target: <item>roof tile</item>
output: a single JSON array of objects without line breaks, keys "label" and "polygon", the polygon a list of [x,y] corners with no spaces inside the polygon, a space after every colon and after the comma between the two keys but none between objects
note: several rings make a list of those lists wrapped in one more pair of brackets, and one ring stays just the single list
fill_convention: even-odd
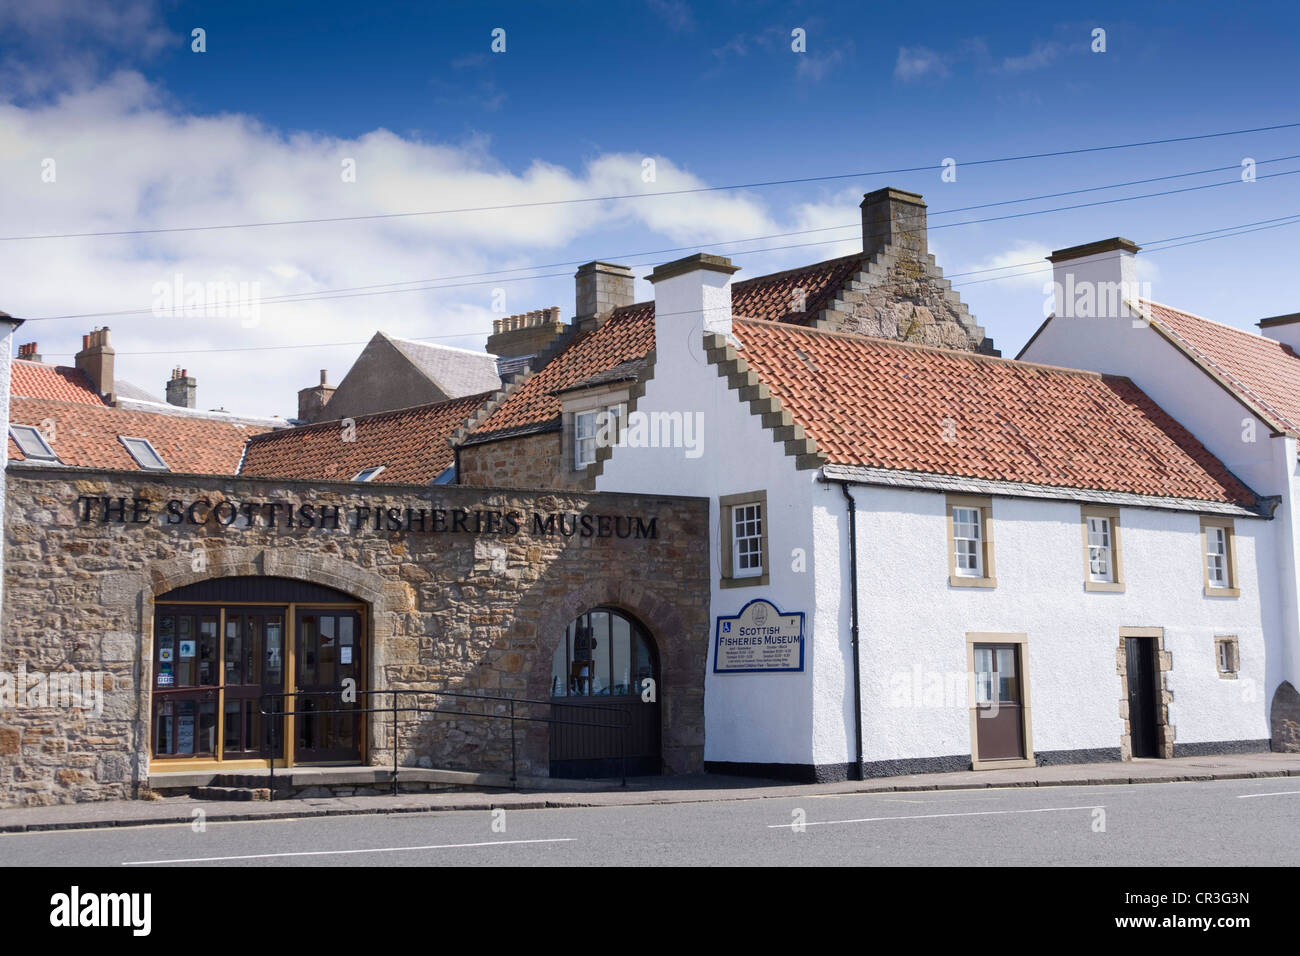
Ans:
[{"label": "roof tile", "polygon": [[[13,396],[10,407],[10,423],[39,427],[64,465],[132,471],[142,470],[119,440],[120,436],[148,439],[173,473],[234,475],[248,438],[266,430],[262,427],[210,418],[138,411],[74,401],[61,401]],[[8,441],[9,460],[25,460],[11,437]]]},{"label": "roof tile", "polygon": [[454,463],[454,452],[447,440],[493,393],[485,392],[474,396],[360,417],[353,420],[353,433],[349,441],[339,421],[281,430],[259,436],[249,443],[241,475],[260,477],[348,480],[366,468],[386,466],[379,478],[381,482],[428,484]]},{"label": "roof tile", "polygon": [[[737,320],[733,328],[743,357],[832,463],[1074,488],[1253,505],[1256,498],[1220,461],[1128,379],[768,322]],[[795,350],[810,358],[818,371],[812,372]]]}]

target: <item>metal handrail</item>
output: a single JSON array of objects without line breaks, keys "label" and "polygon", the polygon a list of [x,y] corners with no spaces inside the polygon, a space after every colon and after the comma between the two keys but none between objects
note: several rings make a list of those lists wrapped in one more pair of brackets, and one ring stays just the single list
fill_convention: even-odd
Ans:
[{"label": "metal handrail", "polygon": [[[609,724],[519,715],[515,711],[515,704],[537,704],[554,708],[557,701],[426,689],[386,689],[353,692],[359,697],[392,695],[392,707],[352,707],[311,711],[311,715],[391,714],[393,719],[393,761],[392,780],[393,796],[398,794],[398,726],[397,717],[398,713],[438,714],[506,720],[510,720],[511,756],[511,783],[517,783],[517,758],[515,721],[578,726],[623,731],[619,736],[623,787],[627,787],[627,737],[632,725],[632,719],[625,708],[598,704],[583,704],[584,710],[602,710],[621,715],[621,723]],[[490,714],[448,709],[399,706],[399,695],[434,696],[510,703],[509,714]],[[290,715],[289,710],[267,710],[267,701],[319,697],[334,697],[342,694],[342,690],[267,692],[259,697],[259,711],[262,716],[281,717]],[[272,721],[270,755],[270,800],[275,799],[274,768],[279,721]],[[297,716],[299,712],[295,706],[292,715]]]}]

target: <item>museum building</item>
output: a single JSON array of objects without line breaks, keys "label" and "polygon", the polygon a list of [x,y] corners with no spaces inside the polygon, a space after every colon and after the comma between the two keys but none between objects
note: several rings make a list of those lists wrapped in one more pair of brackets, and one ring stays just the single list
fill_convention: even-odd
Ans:
[{"label": "museum building", "polygon": [[[495,363],[378,333],[340,385],[302,388],[293,421],[196,410],[194,378],[177,368],[163,401],[115,379],[107,329],[90,333],[72,368],[41,363],[33,344],[0,361],[0,394],[10,401],[4,511],[3,610],[0,729],[0,804],[35,804],[145,795],[201,779],[250,787],[269,766],[290,774],[339,767],[335,792],[362,792],[395,765],[403,786],[447,786],[489,772],[504,780],[707,770],[802,780],[1300,747],[1292,435],[1242,452],[1218,403],[1179,404],[1159,368],[1071,370],[1068,340],[1048,365],[1002,359],[927,251],[922,197],[887,188],[864,197],[862,252],[747,280],[727,258],[700,253],[654,269],[654,301],[636,302],[630,268],[596,261],[577,270],[573,319],[553,307],[498,320],[487,343]],[[1056,253],[1058,270],[1087,270],[1092,246]]]}]

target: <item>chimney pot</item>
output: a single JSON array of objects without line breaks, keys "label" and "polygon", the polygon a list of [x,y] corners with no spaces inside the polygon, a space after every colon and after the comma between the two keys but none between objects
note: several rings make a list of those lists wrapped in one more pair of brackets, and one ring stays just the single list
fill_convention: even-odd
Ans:
[{"label": "chimney pot", "polygon": [[309,422],[322,420],[325,408],[337,388],[327,384],[327,370],[323,369],[320,372],[320,384],[316,386],[299,390],[297,420]]},{"label": "chimney pot", "polygon": [[515,359],[537,354],[564,332],[565,328],[558,306],[549,309],[538,310],[494,320],[493,331],[487,342],[487,351],[502,359]]}]

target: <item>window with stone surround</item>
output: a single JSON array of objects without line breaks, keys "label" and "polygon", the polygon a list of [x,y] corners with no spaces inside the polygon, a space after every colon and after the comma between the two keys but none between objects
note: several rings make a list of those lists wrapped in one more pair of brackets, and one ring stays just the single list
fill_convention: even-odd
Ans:
[{"label": "window with stone surround", "polygon": [[1201,516],[1201,534],[1204,595],[1215,597],[1238,597],[1240,593],[1238,582],[1235,543],[1235,529],[1233,519],[1219,516]]},{"label": "window with stone surround", "polygon": [[1084,585],[1085,591],[1110,592],[1121,592],[1125,591],[1120,544],[1120,516],[1118,508],[1095,505],[1083,505],[1081,511],[1083,546]]},{"label": "window with stone surround", "polygon": [[564,454],[572,471],[583,471],[596,461],[598,448],[617,443],[625,425],[626,390],[612,392],[606,389],[566,397],[564,409]]},{"label": "window with stone surround", "polygon": [[1219,677],[1223,679],[1236,679],[1239,671],[1239,648],[1237,636],[1223,636],[1215,638],[1216,665]]},{"label": "window with stone surround", "polygon": [[767,534],[768,520],[766,494],[765,490],[720,497],[720,516],[722,571],[721,586],[725,588],[766,585],[770,582],[770,559]]},{"label": "window with stone surround", "polygon": [[949,494],[946,499],[949,566],[949,582],[951,586],[991,588],[996,587],[993,563],[993,535],[991,498]]}]

